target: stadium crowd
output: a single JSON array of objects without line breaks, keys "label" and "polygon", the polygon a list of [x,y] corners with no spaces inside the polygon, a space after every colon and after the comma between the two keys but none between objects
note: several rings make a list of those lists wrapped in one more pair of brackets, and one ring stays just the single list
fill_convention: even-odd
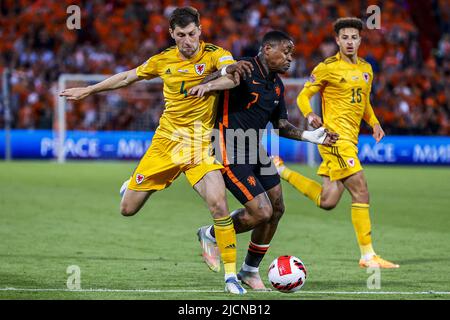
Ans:
[{"label": "stadium crowd", "polygon": [[[372,64],[375,74],[372,96],[372,104],[387,134],[450,135],[450,24],[450,6],[447,0],[423,1],[429,4],[429,13],[413,1],[402,0],[382,1],[295,0],[287,1],[264,0],[220,1],[119,0],[74,1],[64,0],[3,0],[0,5],[0,73],[7,67],[12,69],[12,85],[11,106],[13,114],[13,128],[35,129],[52,129],[58,76],[63,73],[110,74],[137,67],[152,55],[173,44],[168,33],[167,17],[176,6],[192,5],[201,12],[203,40],[229,49],[235,57],[254,55],[258,53],[258,42],[264,33],[272,29],[284,30],[292,36],[296,45],[295,59],[286,77],[306,78],[316,64],[336,52],[332,22],[340,16],[357,16],[366,19],[371,15],[365,12],[369,4],[378,4],[381,9],[381,29],[364,31],[359,55]],[[145,100],[117,93],[109,97],[94,97],[68,105],[68,129],[97,130],[143,130],[156,128],[164,103],[158,95],[158,89],[148,93]],[[71,31],[66,27],[67,13],[65,8],[77,2],[81,9],[81,29]],[[300,115],[295,104],[294,96],[288,99],[290,115],[294,123],[300,123]],[[0,110],[0,129],[4,126],[3,111]]]}]

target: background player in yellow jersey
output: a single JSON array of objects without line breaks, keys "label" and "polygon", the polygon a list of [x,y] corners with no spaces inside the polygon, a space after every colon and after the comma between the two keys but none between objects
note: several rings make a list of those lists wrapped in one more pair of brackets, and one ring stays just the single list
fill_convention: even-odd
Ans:
[{"label": "background player in yellow jersey", "polygon": [[369,211],[369,194],[365,177],[358,156],[357,144],[361,120],[364,119],[373,129],[373,136],[377,143],[383,138],[384,133],[374,113],[369,99],[373,77],[371,65],[357,56],[358,49],[361,43],[360,33],[363,27],[362,20],[355,18],[340,18],[335,22],[334,27],[339,52],[318,65],[313,71],[309,82],[307,82],[297,98],[297,102],[303,114],[311,125],[316,128],[322,126],[322,119],[313,112],[309,101],[313,95],[320,92],[322,97],[322,104],[323,126],[329,130],[339,134],[339,139],[336,144],[330,147],[318,145],[323,161],[318,170],[318,174],[323,177],[323,185],[287,168],[279,157],[274,157],[274,162],[278,167],[281,177],[286,180],[322,208],[326,210],[331,210],[337,205],[345,188],[350,192],[352,200],[351,216],[361,253],[360,266],[365,267],[398,268],[398,265],[385,260],[376,254],[372,246],[371,233],[371,225]]},{"label": "background player in yellow jersey", "polygon": [[65,90],[60,94],[71,100],[79,100],[93,93],[121,88],[140,80],[161,77],[164,83],[165,109],[149,148],[129,180],[125,182],[121,191],[123,195],[120,207],[124,216],[135,215],[154,192],[168,187],[183,172],[193,187],[205,201],[214,219],[217,241],[225,271],[225,290],[235,294],[246,293],[236,278],[236,236],[227,205],[225,187],[220,169],[224,167],[209,156],[210,134],[214,125],[217,94],[201,98],[188,95],[188,90],[197,85],[207,76],[215,72],[223,75],[237,73],[242,76],[246,72],[250,73],[252,68],[250,63],[235,62],[230,52],[211,44],[207,44],[199,40],[201,32],[200,16],[197,10],[191,7],[175,8],[169,20],[170,27],[169,32],[177,44],[150,58],[138,68],[117,74],[95,85],[83,88],[73,88]]}]

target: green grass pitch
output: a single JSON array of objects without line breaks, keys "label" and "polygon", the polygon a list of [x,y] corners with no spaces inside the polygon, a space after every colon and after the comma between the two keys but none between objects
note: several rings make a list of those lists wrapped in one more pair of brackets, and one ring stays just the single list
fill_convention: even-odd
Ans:
[{"label": "green grass pitch", "polygon": [[[195,235],[197,228],[212,221],[206,207],[182,175],[169,189],[155,194],[136,216],[127,218],[120,215],[118,189],[134,168],[136,162],[74,162],[61,165],[48,162],[0,162],[0,299],[269,299],[450,299],[450,275],[448,271],[450,260],[450,168],[403,167],[384,167],[368,166],[365,171],[369,184],[374,247],[380,255],[401,265],[399,270],[381,270],[381,289],[367,289],[367,279],[372,276],[358,266],[359,251],[350,218],[350,198],[346,193],[337,208],[330,212],[320,210],[288,184],[283,182],[286,211],[270,249],[261,266],[263,280],[267,283],[267,270],[271,261],[278,256],[287,254],[296,256],[303,260],[308,270],[306,285],[296,294],[250,292],[242,298],[223,293],[223,273],[213,274],[201,261],[199,245]],[[67,291],[67,268],[72,265],[79,266],[81,273],[81,291]],[[250,235],[241,233],[238,237],[238,267],[242,263]],[[294,166],[303,173],[318,180],[314,169],[303,166]],[[238,202],[229,194],[229,203],[231,211],[239,207]]]}]

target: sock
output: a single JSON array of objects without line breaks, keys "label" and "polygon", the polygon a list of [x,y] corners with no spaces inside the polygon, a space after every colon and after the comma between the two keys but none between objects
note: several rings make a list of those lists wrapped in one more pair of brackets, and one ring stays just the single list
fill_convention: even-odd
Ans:
[{"label": "sock", "polygon": [[251,241],[250,241],[247,254],[243,265],[242,268],[243,271],[252,272],[258,272],[259,268],[259,266],[264,256],[268,250],[270,246],[270,244],[260,245],[261,244],[256,244]]},{"label": "sock", "polygon": [[205,233],[206,233],[206,236],[211,240],[215,242],[216,242],[216,241],[213,225],[212,225],[208,227]]},{"label": "sock", "polygon": [[232,216],[228,216],[223,218],[214,219],[214,226],[216,241],[221,254],[221,257],[224,265],[225,275],[229,276],[232,274],[236,275],[236,261],[237,257],[236,242],[236,235],[231,217]]},{"label": "sock", "polygon": [[352,203],[351,211],[352,221],[361,253],[361,257],[365,259],[369,259],[375,254],[374,250],[372,246],[371,235],[371,226],[369,210],[369,204],[356,203]]},{"label": "sock", "polygon": [[319,183],[304,176],[286,167],[281,173],[281,177],[292,185],[299,191],[306,196],[311,200],[318,206],[320,206],[320,196],[322,191],[322,187]]}]

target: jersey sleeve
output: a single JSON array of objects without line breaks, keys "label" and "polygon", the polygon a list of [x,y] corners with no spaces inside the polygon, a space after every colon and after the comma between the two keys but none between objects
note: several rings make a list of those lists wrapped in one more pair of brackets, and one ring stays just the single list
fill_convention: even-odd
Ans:
[{"label": "jersey sleeve", "polygon": [[310,76],[310,80],[305,83],[304,87],[317,93],[319,90],[323,89],[326,84],[327,84],[329,75],[329,71],[326,64],[322,62],[322,63],[318,64],[313,70]]},{"label": "jersey sleeve", "polygon": [[218,48],[213,54],[212,60],[215,67],[218,70],[227,65],[228,65],[232,64],[236,62],[233,56],[229,51],[219,47]]},{"label": "jersey sleeve", "polygon": [[321,63],[316,66],[312,72],[309,80],[305,83],[304,87],[297,97],[297,103],[303,115],[305,116],[313,111],[310,102],[311,97],[321,90],[325,87],[328,81],[329,76],[329,72],[325,63]]},{"label": "jersey sleeve", "polygon": [[157,60],[158,60],[156,56],[151,56],[148,60],[138,67],[136,69],[136,73],[138,77],[143,78],[148,80],[159,76],[158,71]]}]

